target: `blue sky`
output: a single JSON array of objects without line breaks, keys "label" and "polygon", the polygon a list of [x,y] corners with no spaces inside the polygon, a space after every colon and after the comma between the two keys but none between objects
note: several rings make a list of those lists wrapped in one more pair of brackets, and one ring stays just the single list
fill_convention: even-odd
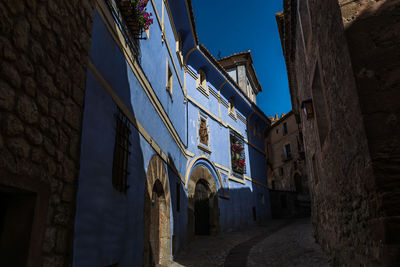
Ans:
[{"label": "blue sky", "polygon": [[258,106],[262,109],[267,116],[272,116],[276,113],[286,113],[291,110],[290,96],[288,86],[287,75],[277,26],[275,18],[275,13],[283,10],[282,0],[192,0],[198,35],[200,43],[203,43],[212,54],[217,58],[220,51],[221,58],[237,52],[251,50],[257,75],[263,88],[262,92],[258,94],[257,99]]}]

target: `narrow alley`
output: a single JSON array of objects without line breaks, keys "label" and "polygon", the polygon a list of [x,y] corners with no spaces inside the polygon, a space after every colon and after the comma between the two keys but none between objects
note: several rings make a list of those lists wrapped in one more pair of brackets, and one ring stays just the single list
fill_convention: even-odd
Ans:
[{"label": "narrow alley", "polygon": [[262,226],[253,227],[240,231],[226,233],[216,236],[199,236],[178,255],[171,266],[176,267],[184,266],[188,267],[223,266],[227,267],[246,266],[252,267],[265,266],[316,266],[320,267],[331,266],[326,256],[315,242],[312,233],[312,226],[309,218],[303,218],[294,220],[273,220]]}]

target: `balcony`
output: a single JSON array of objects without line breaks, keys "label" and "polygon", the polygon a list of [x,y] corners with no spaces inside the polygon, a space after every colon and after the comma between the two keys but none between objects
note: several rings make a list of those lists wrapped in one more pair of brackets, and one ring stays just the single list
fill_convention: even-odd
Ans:
[{"label": "balcony", "polygon": [[139,55],[139,39],[146,39],[144,36],[144,32],[145,28],[150,26],[153,20],[149,18],[139,20],[142,15],[147,11],[137,11],[130,0],[105,0],[106,3],[119,28],[120,28],[124,38],[134,54],[137,58]]}]

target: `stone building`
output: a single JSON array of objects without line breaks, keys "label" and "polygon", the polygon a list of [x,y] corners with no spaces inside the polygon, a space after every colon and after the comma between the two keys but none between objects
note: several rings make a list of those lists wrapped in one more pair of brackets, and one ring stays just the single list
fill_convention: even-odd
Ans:
[{"label": "stone building", "polygon": [[291,111],[286,114],[282,114],[279,119],[277,114],[274,118],[270,118],[272,122],[271,129],[266,140],[267,169],[268,171],[268,187],[274,190],[289,191],[302,193],[308,191],[307,174],[304,159],[304,150],[302,144],[302,137],[297,124],[293,111]]},{"label": "stone building", "polygon": [[305,164],[305,155],[302,140],[302,134],[293,112],[291,111],[286,114],[282,114],[280,118],[276,115],[270,118],[272,123],[271,128],[265,142],[267,162],[267,166],[268,186],[270,190],[271,208],[272,217],[282,217],[309,216],[309,209],[310,205],[307,175],[307,168]]},{"label": "stone building", "polygon": [[148,12],[153,14],[154,24],[146,31],[138,31],[134,26],[130,2],[125,0],[63,1],[38,1],[9,0],[0,2],[0,52],[1,57],[0,84],[0,177],[1,219],[0,253],[7,266],[98,266],[142,266],[167,265],[176,253],[197,235],[211,234],[256,224],[270,218],[269,192],[267,186],[264,140],[270,121],[256,105],[255,96],[261,90],[249,52],[232,55],[228,60],[239,61],[238,72],[247,74],[234,80],[224,60],[217,61],[198,41],[191,1],[161,0],[144,1]]},{"label": "stone building", "polygon": [[300,118],[303,135],[312,201],[312,219],[315,229],[316,239],[331,256],[335,266],[397,266],[400,262],[400,181],[399,177],[400,147],[400,111],[398,101],[400,97],[400,45],[399,41],[400,23],[398,19],[400,11],[400,1],[344,1],[284,0],[284,12],[276,14],[287,68],[294,114]]},{"label": "stone building", "polygon": [[33,1],[12,0],[0,2],[0,171],[0,266],[61,266],[72,261],[72,244],[76,198],[76,192],[80,160],[82,121],[85,98],[86,77],[94,11],[94,7],[92,1]]}]

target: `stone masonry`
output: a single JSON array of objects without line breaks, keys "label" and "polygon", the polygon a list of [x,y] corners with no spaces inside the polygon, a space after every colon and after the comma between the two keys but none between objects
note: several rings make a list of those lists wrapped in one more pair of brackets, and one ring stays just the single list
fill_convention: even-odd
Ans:
[{"label": "stone masonry", "polygon": [[[0,116],[0,185],[31,190],[29,184],[39,187],[38,199],[49,205],[35,211],[32,235],[31,247],[36,246],[40,248],[37,256],[30,255],[29,266],[70,266],[72,257],[72,243],[80,149],[81,128],[88,55],[94,6],[90,0],[5,0],[0,2]],[[46,218],[40,223],[38,210],[47,211],[41,214]]]},{"label": "stone masonry", "polygon": [[[398,266],[400,260],[399,199],[399,102],[399,21],[400,1],[340,1],[334,0],[320,1],[312,0],[304,1],[284,0],[284,13],[278,13],[277,17],[287,68],[294,112],[300,116],[304,140],[307,164],[310,175],[310,188],[312,199],[312,219],[317,240],[330,255],[334,266]],[[307,117],[302,108],[302,102],[309,99],[313,102],[313,116]]]}]

